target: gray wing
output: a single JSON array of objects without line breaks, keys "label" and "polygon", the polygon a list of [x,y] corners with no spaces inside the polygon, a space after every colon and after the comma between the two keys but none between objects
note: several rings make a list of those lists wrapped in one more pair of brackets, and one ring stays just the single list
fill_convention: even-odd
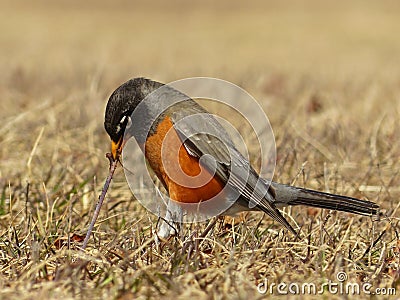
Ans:
[{"label": "gray wing", "polygon": [[274,205],[274,195],[273,190],[257,173],[251,166],[248,160],[237,150],[230,137],[222,125],[192,98],[179,103],[179,109],[171,110],[171,118],[183,144],[189,154],[199,159],[203,157],[201,161],[204,167],[215,173],[222,182],[227,183],[235,190],[240,193],[239,201],[243,201],[242,206],[253,207],[264,212],[295,234],[295,231]]}]

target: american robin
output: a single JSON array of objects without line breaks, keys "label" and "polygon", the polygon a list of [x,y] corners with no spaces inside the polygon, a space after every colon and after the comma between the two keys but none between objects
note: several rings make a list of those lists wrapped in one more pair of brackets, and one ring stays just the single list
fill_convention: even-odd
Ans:
[{"label": "american robin", "polygon": [[[302,205],[335,210],[370,216],[378,214],[379,206],[370,201],[291,186],[262,179],[237,149],[222,125],[197,102],[173,88],[158,82],[143,78],[135,78],[124,83],[113,92],[108,101],[105,114],[105,128],[111,139],[111,148],[114,159],[118,158],[128,138],[133,136],[141,148],[149,165],[167,190],[170,198],[179,204],[206,202],[217,195],[224,199],[224,193],[220,194],[227,186],[229,191],[236,191],[237,196],[231,206],[220,214],[227,215],[250,210],[262,211],[283,225],[294,234],[297,233],[277,208],[288,206]],[[204,169],[210,179],[204,183],[198,174]],[[165,237],[172,233],[164,228],[161,234]],[[178,95],[179,99],[168,102],[167,99],[174,99]],[[198,117],[185,122],[191,116]],[[127,128],[131,130],[131,134],[126,134]],[[174,166],[179,166],[179,170],[175,172]],[[167,148],[166,152],[161,151],[163,147]],[[133,117],[132,112],[139,110]],[[154,94],[158,90],[162,91],[158,94]],[[143,100],[151,97],[151,101]]]}]

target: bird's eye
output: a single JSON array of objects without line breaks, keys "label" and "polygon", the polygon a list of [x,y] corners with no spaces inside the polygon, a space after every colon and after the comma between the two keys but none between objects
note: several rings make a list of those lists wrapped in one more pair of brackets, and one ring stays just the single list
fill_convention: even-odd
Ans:
[{"label": "bird's eye", "polygon": [[116,127],[116,133],[119,133],[123,128],[125,129],[130,127],[131,123],[130,118],[128,116],[124,115],[121,119]]},{"label": "bird's eye", "polygon": [[117,126],[117,133],[123,129],[129,129],[131,127],[132,123],[131,118],[128,116],[124,115],[121,119],[118,125]]}]

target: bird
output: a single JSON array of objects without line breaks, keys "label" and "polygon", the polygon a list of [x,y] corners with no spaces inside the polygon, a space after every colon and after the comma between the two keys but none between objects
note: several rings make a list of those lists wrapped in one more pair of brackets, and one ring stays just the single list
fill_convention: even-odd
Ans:
[{"label": "bird", "polygon": [[[178,211],[181,205],[204,203],[218,195],[217,201],[222,201],[232,194],[237,196],[229,198],[231,202],[225,211],[220,212],[220,215],[233,215],[245,211],[262,211],[296,236],[297,232],[278,209],[288,206],[305,206],[347,212],[360,215],[371,216],[379,214],[379,205],[370,201],[293,186],[261,178],[245,157],[240,153],[229,135],[217,119],[196,101],[172,87],[146,78],[138,77],[127,81],[118,87],[109,98],[105,109],[104,127],[111,140],[111,154],[114,159],[118,159],[128,139],[134,137],[145,157],[148,165],[165,188]],[[173,214],[167,211],[166,219],[159,231],[160,235],[165,238],[173,234],[172,225],[168,221],[172,220]],[[209,180],[200,184],[198,174],[203,170]],[[171,155],[164,155],[161,147],[171,147]],[[173,174],[175,169],[170,166],[179,166],[182,173]],[[194,183],[186,183],[193,177]]]}]

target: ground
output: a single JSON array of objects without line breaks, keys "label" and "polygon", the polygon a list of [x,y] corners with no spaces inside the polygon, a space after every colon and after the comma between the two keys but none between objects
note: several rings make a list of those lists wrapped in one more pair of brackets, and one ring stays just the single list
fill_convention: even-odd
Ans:
[{"label": "ground", "polygon": [[[314,283],[318,288],[329,281],[339,283],[338,272],[346,272],[347,280],[343,283],[372,284],[370,291],[388,293],[390,287],[399,289],[398,199],[400,192],[399,160],[400,150],[400,39],[399,4],[395,1],[322,2],[317,0],[296,2],[257,1],[246,5],[238,1],[205,1],[194,3],[179,1],[136,3],[129,1],[56,1],[1,1],[0,68],[0,117],[2,124],[0,131],[0,299],[68,299],[95,298],[112,299],[151,298],[258,299],[270,294],[260,294],[256,287],[267,280],[269,285]],[[229,80],[245,89],[257,99],[269,117],[276,138],[277,159],[274,180],[366,199],[379,203],[385,215],[379,219],[298,207],[283,212],[294,226],[302,231],[297,239],[261,213],[251,213],[233,221],[220,221],[205,238],[198,238],[208,223],[186,225],[182,235],[156,246],[152,232],[158,219],[135,201],[126,183],[122,168],[118,169],[85,255],[78,251],[109,168],[105,153],[109,151],[110,143],[103,126],[105,104],[112,91],[122,82],[139,75],[165,82],[193,76],[209,76]],[[339,298],[343,295],[330,293],[326,286],[324,295]]]}]

